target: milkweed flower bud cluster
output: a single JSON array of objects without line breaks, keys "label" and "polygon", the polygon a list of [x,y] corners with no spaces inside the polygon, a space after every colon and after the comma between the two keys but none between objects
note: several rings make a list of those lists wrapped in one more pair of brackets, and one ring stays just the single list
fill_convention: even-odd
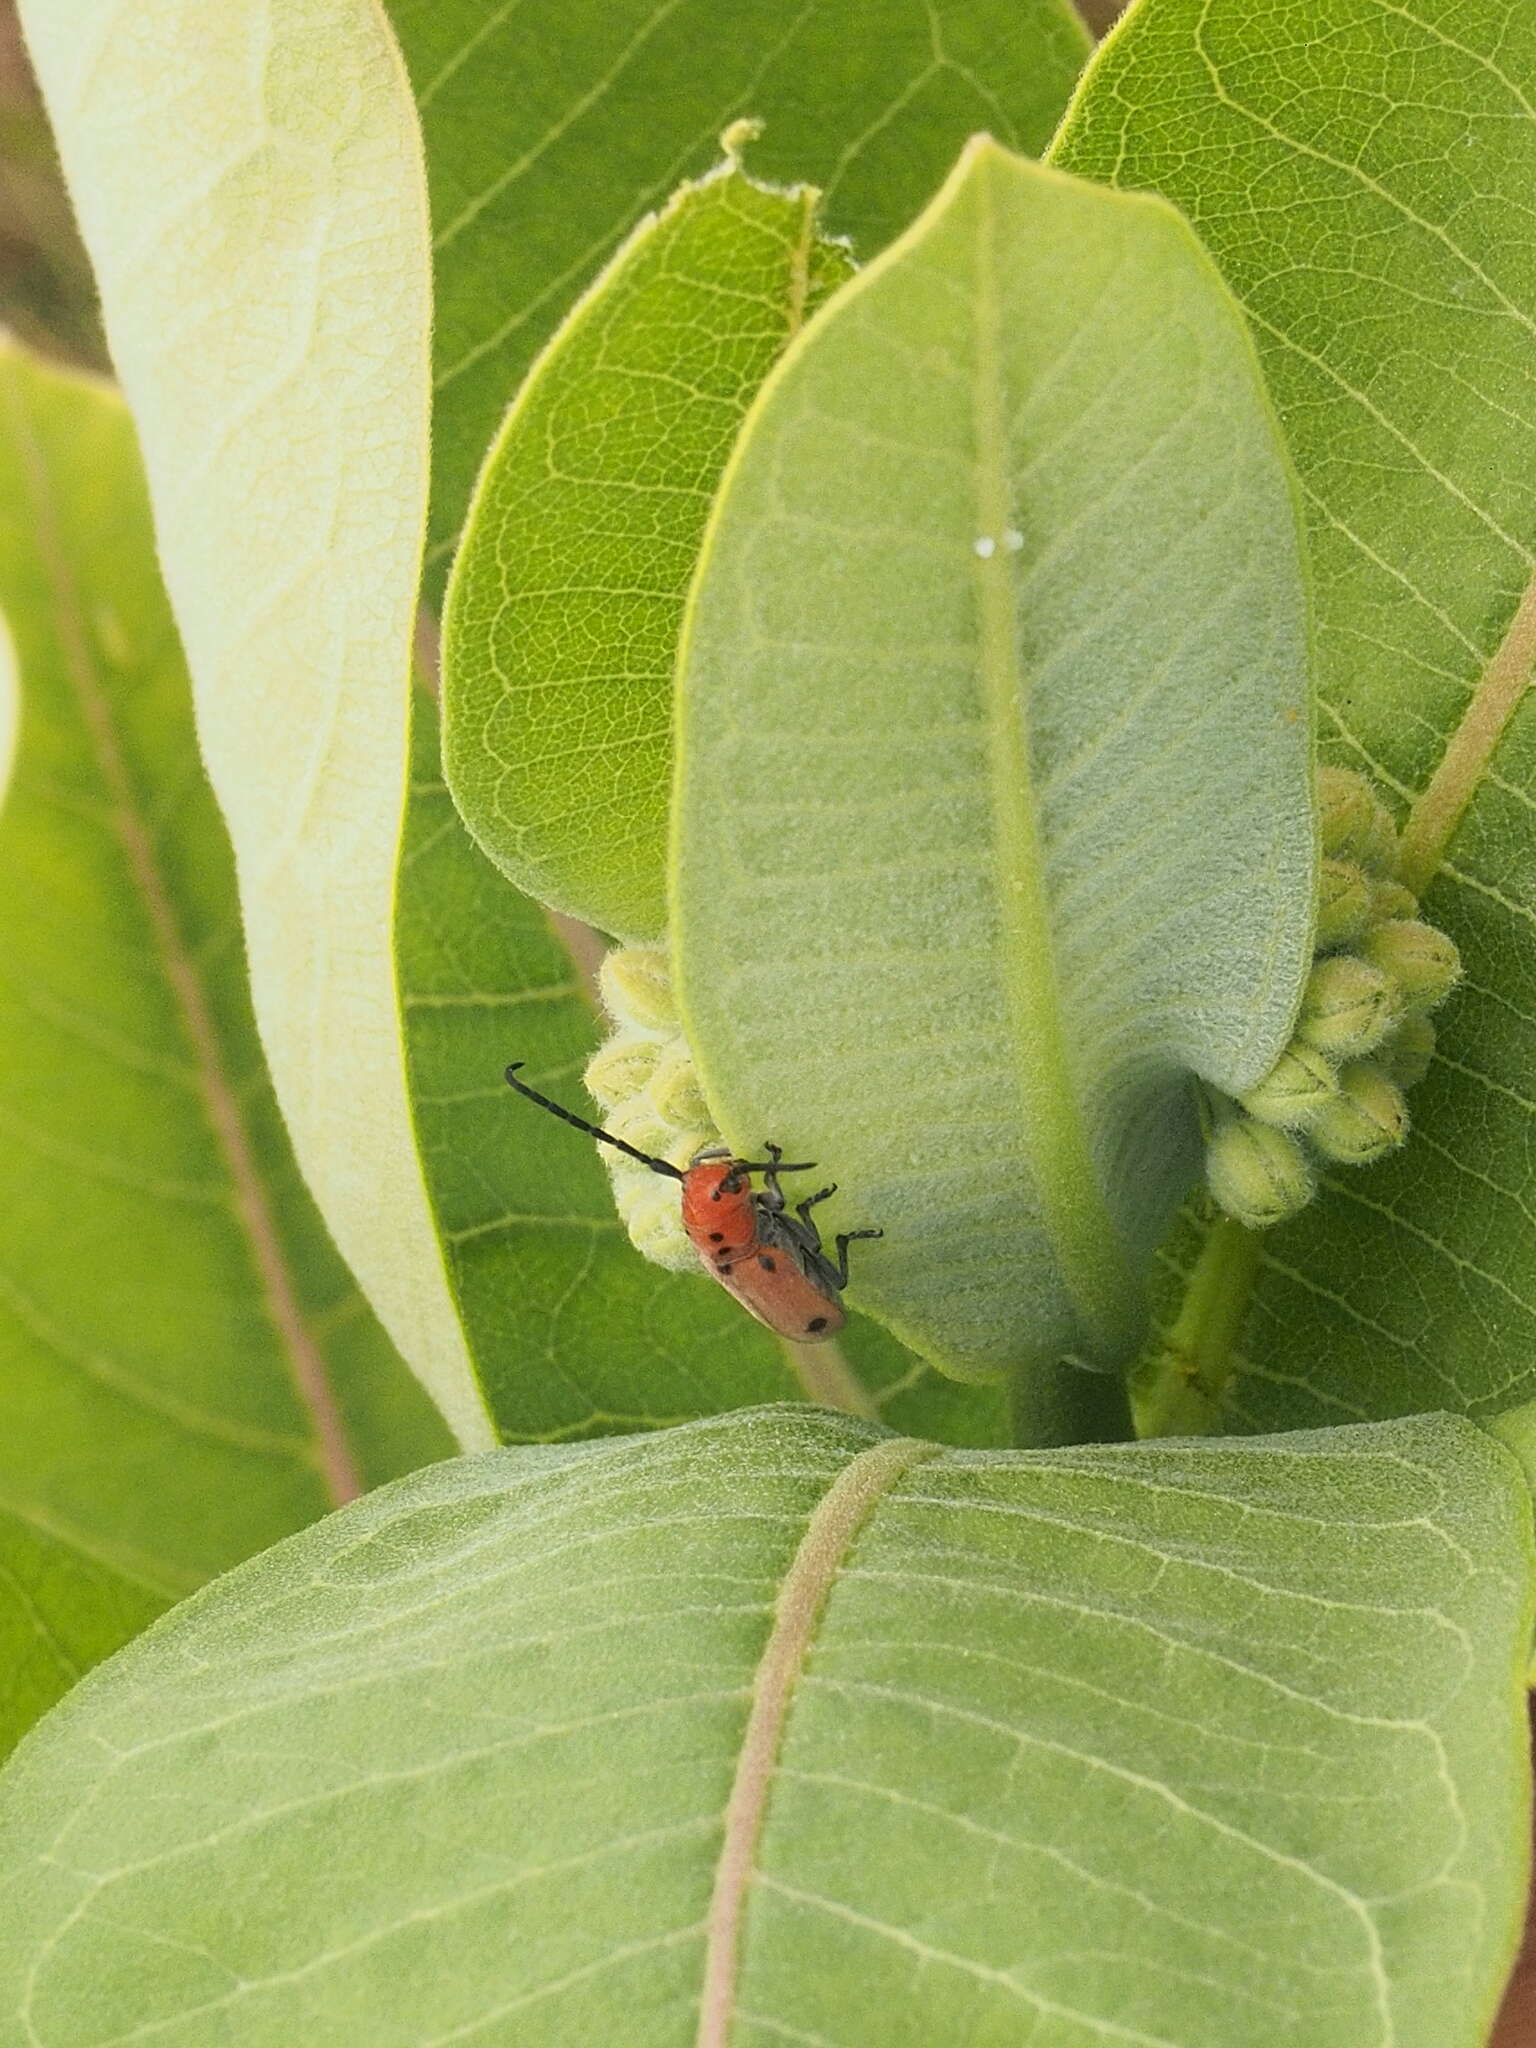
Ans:
[{"label": "milkweed flower bud cluster", "polygon": [[1451,993],[1461,975],[1460,955],[1448,936],[1419,919],[1417,900],[1397,877],[1398,839],[1390,815],[1363,777],[1327,767],[1319,775],[1323,858],[1319,874],[1315,960],[1305,988],[1294,1036],[1269,1073],[1237,1101],[1210,1090],[1211,1113],[1206,1165],[1209,1190],[1220,1209],[1250,1228],[1266,1228],[1294,1215],[1312,1198],[1318,1167],[1370,1164],[1403,1144],[1409,1123],[1405,1094],[1428,1070],[1436,1039],[1429,1014]]},{"label": "milkweed flower bud cluster", "polygon": [[[685,1169],[699,1149],[721,1142],[699,1090],[690,1049],[679,1027],[666,954],[656,947],[619,947],[606,956],[600,974],[601,995],[615,1029],[587,1065],[586,1088],[603,1109],[605,1128],[639,1149]],[[611,1148],[598,1147],[611,1178],[617,1210],[633,1242],[645,1257],[673,1270],[698,1270],[698,1257],[683,1229],[676,1183]]]}]

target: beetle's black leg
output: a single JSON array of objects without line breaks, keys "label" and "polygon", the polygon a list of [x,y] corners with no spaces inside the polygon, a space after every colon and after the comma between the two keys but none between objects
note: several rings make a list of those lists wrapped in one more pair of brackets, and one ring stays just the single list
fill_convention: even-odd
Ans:
[{"label": "beetle's black leg", "polygon": [[875,1239],[883,1237],[883,1230],[876,1228],[838,1234],[835,1240],[837,1259],[835,1265],[830,1259],[827,1263],[835,1278],[837,1287],[841,1290],[846,1287],[848,1280],[848,1247],[852,1241]]},{"label": "beetle's black leg", "polygon": [[813,1207],[835,1194],[837,1184],[829,1184],[796,1205],[795,1212],[808,1233],[815,1249],[819,1252],[821,1248],[820,1232],[808,1213]]},{"label": "beetle's black leg", "polygon": [[782,1147],[767,1140],[763,1148],[771,1163],[762,1169],[764,1184],[763,1199],[767,1207],[776,1213],[784,1209],[786,1201],[779,1179],[779,1168],[783,1155]]}]

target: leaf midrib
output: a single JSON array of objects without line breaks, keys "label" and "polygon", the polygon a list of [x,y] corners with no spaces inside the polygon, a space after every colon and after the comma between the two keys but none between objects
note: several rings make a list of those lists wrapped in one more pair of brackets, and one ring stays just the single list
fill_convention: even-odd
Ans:
[{"label": "leaf midrib", "polygon": [[229,1179],[233,1211],[247,1241],[261,1296],[313,1437],[315,1461],[331,1505],[340,1505],[362,1493],[363,1485],[330,1380],[327,1361],[306,1320],[206,991],[173,908],[170,891],[120,746],[109,696],[97,674],[63,537],[57,497],[46,457],[9,377],[0,377],[7,420],[30,487],[38,555],[46,576],[58,646],[111,805],[112,823],[151,930],[152,938],[190,1050],[199,1098]]},{"label": "leaf midrib", "polygon": [[814,1509],[780,1588],[772,1627],[754,1678],[752,1699],[725,1814],[724,1833],[705,1930],[704,1978],[695,2048],[727,2048],[736,2012],[745,1907],[791,1701],[830,1591],[852,1545],[885,1493],[914,1465],[940,1455],[939,1445],[898,1437],[876,1444],[846,1465]]},{"label": "leaf midrib", "polygon": [[998,286],[998,225],[991,177],[977,179],[974,406],[978,535],[992,546],[974,559],[978,601],[978,673],[987,738],[997,897],[1003,933],[1007,1001],[1016,1045],[1029,1045],[1032,1058],[1012,1062],[1020,1096],[1024,1144],[1044,1219],[1091,1348],[1121,1363],[1140,1333],[1132,1308],[1137,1298],[1097,1178],[1067,1048],[1031,754],[1029,681],[1020,664],[1015,568],[1006,537],[1014,524],[1006,467],[1007,427],[1002,318]]}]

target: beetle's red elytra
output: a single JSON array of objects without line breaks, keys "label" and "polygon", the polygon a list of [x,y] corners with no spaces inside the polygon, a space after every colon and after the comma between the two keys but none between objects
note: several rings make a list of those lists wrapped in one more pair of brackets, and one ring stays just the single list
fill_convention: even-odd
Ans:
[{"label": "beetle's red elytra", "polygon": [[[791,1208],[778,1179],[781,1174],[814,1170],[809,1163],[785,1163],[779,1146],[766,1144],[767,1161],[757,1162],[736,1158],[723,1146],[699,1151],[685,1170],[641,1150],[551,1100],[519,1079],[520,1061],[506,1068],[506,1079],[515,1091],[578,1129],[681,1184],[682,1219],[688,1238],[708,1270],[753,1317],[782,1337],[800,1342],[822,1341],[835,1335],[847,1320],[840,1296],[848,1281],[848,1246],[855,1241],[882,1237],[879,1228],[840,1233],[835,1239],[836,1259],[827,1254],[810,1212],[835,1191],[835,1185],[825,1186]],[[753,1188],[751,1176],[762,1175],[762,1189]]]}]

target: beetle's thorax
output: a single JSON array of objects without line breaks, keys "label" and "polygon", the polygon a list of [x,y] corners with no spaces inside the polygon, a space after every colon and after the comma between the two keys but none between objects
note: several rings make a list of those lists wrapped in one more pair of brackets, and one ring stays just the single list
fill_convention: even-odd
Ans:
[{"label": "beetle's thorax", "polygon": [[682,1219],[689,1236],[702,1257],[715,1269],[747,1253],[756,1243],[759,1235],[758,1203],[747,1177],[739,1171],[740,1163],[725,1154],[701,1157],[687,1172],[682,1187]]}]

